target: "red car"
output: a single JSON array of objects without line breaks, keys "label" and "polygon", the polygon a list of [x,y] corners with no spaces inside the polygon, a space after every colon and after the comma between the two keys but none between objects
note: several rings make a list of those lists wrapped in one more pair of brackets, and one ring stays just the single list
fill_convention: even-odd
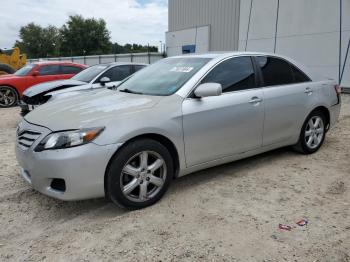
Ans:
[{"label": "red car", "polygon": [[0,107],[10,107],[16,105],[22,94],[26,89],[36,84],[49,81],[64,79],[68,79],[81,71],[87,67],[84,65],[68,62],[37,62],[35,63],[29,64],[19,70],[13,74],[0,76]]}]

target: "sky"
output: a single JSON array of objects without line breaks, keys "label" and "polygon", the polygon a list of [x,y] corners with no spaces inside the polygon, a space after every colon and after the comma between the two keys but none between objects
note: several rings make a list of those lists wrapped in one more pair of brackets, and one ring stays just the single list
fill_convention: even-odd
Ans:
[{"label": "sky", "polygon": [[31,22],[33,22],[42,26],[52,25],[60,27],[67,21],[69,15],[79,14],[86,18],[102,18],[107,22],[107,27],[111,34],[111,40],[120,44],[131,43],[148,44],[159,46],[159,40],[164,42],[168,21],[168,13],[167,0],[6,0],[1,3],[0,21],[0,48],[11,48],[19,36],[19,28]]}]

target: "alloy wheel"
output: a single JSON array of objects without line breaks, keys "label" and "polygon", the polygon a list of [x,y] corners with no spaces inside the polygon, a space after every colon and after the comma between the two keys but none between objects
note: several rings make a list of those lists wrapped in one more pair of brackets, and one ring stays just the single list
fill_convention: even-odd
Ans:
[{"label": "alloy wheel", "polygon": [[0,106],[5,107],[10,107],[14,105],[17,99],[17,95],[15,91],[14,90],[7,87],[0,87]]},{"label": "alloy wheel", "polygon": [[158,153],[151,151],[143,151],[133,156],[127,161],[122,170],[122,173],[120,177],[120,183],[121,189],[125,197],[132,201],[137,202],[144,202],[151,199],[158,194],[161,190],[165,182],[167,171],[166,165],[164,160]]},{"label": "alloy wheel", "polygon": [[311,149],[314,149],[318,147],[322,142],[324,135],[325,131],[323,119],[319,116],[313,116],[308,122],[305,131],[305,142],[307,146]]}]

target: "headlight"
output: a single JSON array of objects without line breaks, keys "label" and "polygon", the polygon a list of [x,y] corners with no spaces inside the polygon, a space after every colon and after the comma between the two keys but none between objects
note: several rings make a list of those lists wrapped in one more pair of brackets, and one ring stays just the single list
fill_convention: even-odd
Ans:
[{"label": "headlight", "polygon": [[69,131],[65,131],[53,133],[50,134],[43,139],[35,149],[36,152],[40,152],[45,150],[60,149],[78,146],[89,143],[95,139],[104,129],[102,126],[98,128],[92,128],[84,129]]}]

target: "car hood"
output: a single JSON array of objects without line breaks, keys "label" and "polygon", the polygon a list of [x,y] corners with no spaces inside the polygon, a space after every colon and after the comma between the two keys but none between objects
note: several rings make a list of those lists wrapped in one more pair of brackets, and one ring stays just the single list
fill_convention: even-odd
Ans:
[{"label": "car hood", "polygon": [[47,93],[47,95],[54,96],[60,95],[65,93],[69,93],[73,92],[78,91],[89,89],[92,89],[92,84],[83,84],[85,85],[80,85],[66,88]]},{"label": "car hood", "polygon": [[36,95],[53,91],[58,90],[62,88],[74,87],[75,86],[85,85],[86,83],[81,81],[70,79],[66,79],[68,80],[63,80],[51,81],[35,85],[25,90],[23,94],[28,97],[32,97]]},{"label": "car hood", "polygon": [[0,82],[2,82],[10,80],[10,81],[13,80],[19,79],[23,77],[24,76],[17,76],[13,74],[7,74],[3,75],[0,75]]},{"label": "car hood", "polygon": [[53,101],[42,105],[25,116],[25,120],[33,124],[44,126],[54,131],[74,129],[89,127],[104,126],[108,125],[108,121],[118,121],[119,118],[131,116],[129,115],[152,108],[163,98],[159,96],[149,96],[125,93],[106,89],[84,93],[78,96],[74,96]]}]

